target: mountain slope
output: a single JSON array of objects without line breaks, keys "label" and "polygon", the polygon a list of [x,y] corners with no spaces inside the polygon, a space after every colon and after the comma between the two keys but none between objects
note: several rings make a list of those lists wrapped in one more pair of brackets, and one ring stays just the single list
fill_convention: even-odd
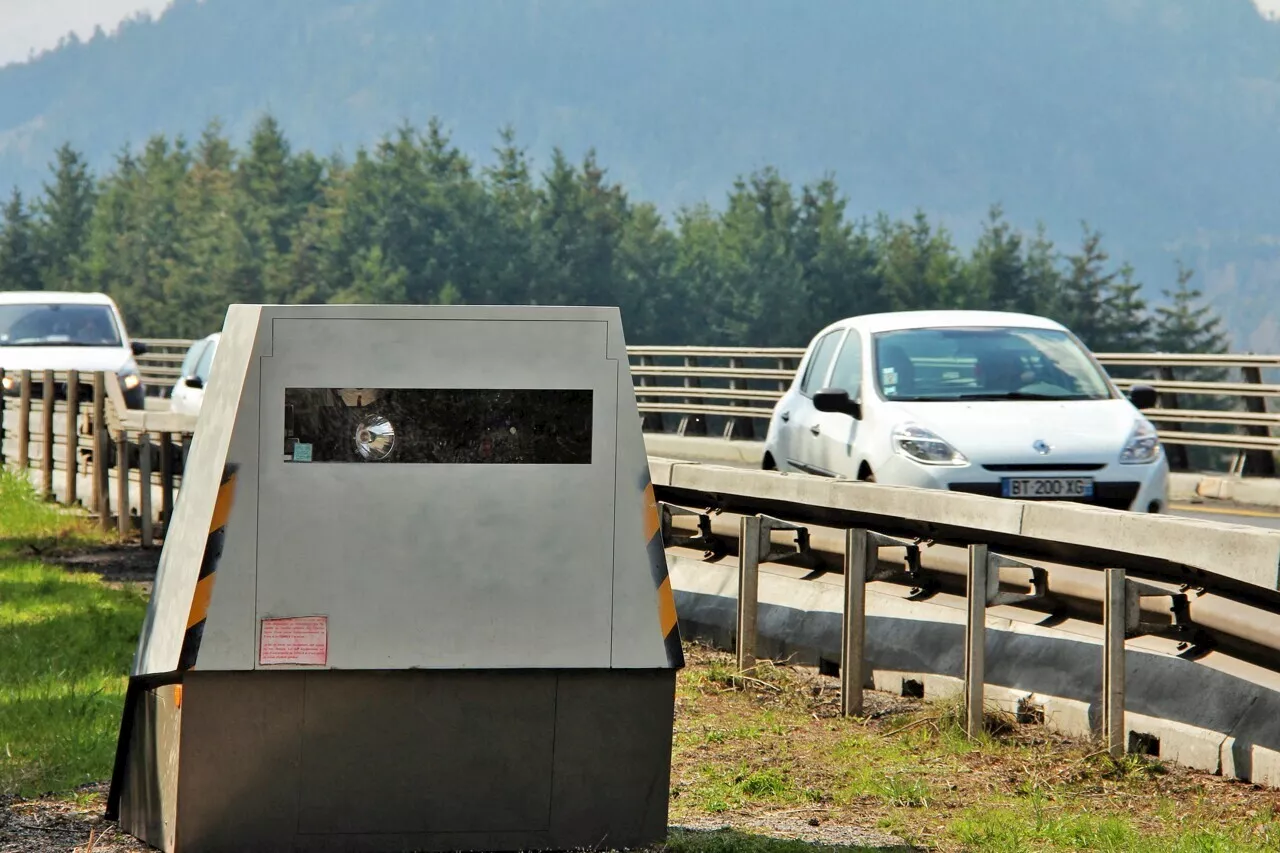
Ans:
[{"label": "mountain slope", "polygon": [[194,137],[213,115],[239,140],[264,110],[274,112],[295,143],[327,152],[371,143],[401,120],[441,116],[463,148],[481,155],[495,144],[497,128],[510,122],[541,163],[555,144],[575,154],[593,145],[613,176],[666,210],[705,198],[717,204],[737,174],[771,163],[797,182],[833,170],[858,211],[902,214],[919,205],[950,224],[962,240],[972,236],[990,202],[1000,202],[1015,222],[1043,220],[1061,243],[1075,240],[1082,218],[1105,233],[1114,256],[1131,260],[1153,290],[1172,281],[1174,256],[1196,267],[1223,304],[1239,346],[1280,349],[1280,159],[1280,25],[1261,19],[1250,0],[1009,0],[778,3],[771,0],[485,0],[275,0],[181,0],[158,21],[126,25],[117,36],[66,46],[31,63],[0,69],[0,184],[37,188],[55,146],[68,140],[104,169],[121,146],[160,132]]}]

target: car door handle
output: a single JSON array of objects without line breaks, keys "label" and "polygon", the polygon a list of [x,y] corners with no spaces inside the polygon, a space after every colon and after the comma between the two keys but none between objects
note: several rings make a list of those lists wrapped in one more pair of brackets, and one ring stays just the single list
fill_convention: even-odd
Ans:
[{"label": "car door handle", "polygon": [[790,420],[790,415],[788,411],[783,411],[779,416],[782,421],[786,422]]},{"label": "car door handle", "polygon": [[818,425],[814,425],[809,428],[809,430],[812,434],[816,436],[820,434],[820,428]]}]

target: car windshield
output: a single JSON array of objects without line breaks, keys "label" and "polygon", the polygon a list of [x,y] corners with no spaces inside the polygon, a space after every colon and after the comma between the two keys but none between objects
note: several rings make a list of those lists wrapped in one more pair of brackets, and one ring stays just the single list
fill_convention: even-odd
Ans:
[{"label": "car windshield", "polygon": [[121,347],[121,338],[114,315],[109,306],[100,304],[32,303],[32,304],[0,304],[0,346],[98,346]]},{"label": "car windshield", "polygon": [[1058,400],[1107,399],[1113,395],[1105,376],[1073,337],[1060,330],[1006,327],[982,328],[930,328],[886,332],[874,335],[875,381],[883,398],[900,401]]}]

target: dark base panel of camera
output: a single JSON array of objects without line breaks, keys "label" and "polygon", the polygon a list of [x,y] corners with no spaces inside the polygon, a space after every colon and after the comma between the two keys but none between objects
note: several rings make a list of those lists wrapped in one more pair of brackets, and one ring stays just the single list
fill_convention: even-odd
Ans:
[{"label": "dark base panel of camera", "polygon": [[285,394],[284,462],[297,463],[476,464],[590,465],[591,461],[593,392],[589,389],[454,389],[288,388]]}]

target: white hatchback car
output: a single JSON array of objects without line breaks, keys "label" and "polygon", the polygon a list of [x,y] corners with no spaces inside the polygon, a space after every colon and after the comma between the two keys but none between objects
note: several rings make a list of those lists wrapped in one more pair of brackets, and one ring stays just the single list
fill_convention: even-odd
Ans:
[{"label": "white hatchback car", "polygon": [[809,345],[792,384],[774,410],[767,433],[764,468],[1001,497],[1076,501],[1116,509],[1161,513],[1167,506],[1168,464],[1154,427],[1138,410],[1155,406],[1157,393],[1149,386],[1135,386],[1126,399],[1085,346],[1061,324],[1033,315],[981,311],[922,311],[866,315],[842,320],[821,331]]},{"label": "white hatchback car", "polygon": [[175,412],[193,415],[198,415],[202,404],[205,388],[208,382],[212,363],[221,333],[214,333],[194,342],[185,354],[178,379],[171,390],[170,399],[170,409]]}]

